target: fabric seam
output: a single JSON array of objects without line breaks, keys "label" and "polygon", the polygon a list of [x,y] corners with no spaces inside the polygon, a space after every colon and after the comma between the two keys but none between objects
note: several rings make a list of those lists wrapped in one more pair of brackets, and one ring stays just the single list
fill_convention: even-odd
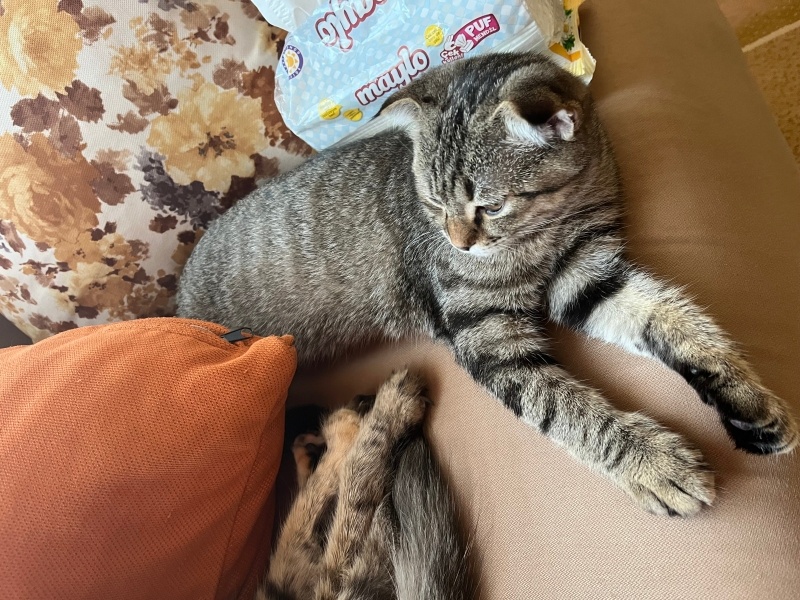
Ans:
[{"label": "fabric seam", "polygon": [[[267,432],[268,425],[273,422],[276,412],[280,406],[285,406],[286,397],[289,388],[283,396],[282,401],[276,402],[273,407],[264,423],[262,431],[259,439],[259,443],[253,457],[247,478],[240,492],[236,511],[233,518],[225,548],[225,552],[221,562],[217,578],[217,585],[215,589],[214,598],[218,598],[219,590],[223,573],[230,551],[231,539],[241,512],[243,499],[245,493],[248,489],[254,473],[257,459],[260,451],[264,445],[264,438]],[[281,432],[281,448],[283,445],[283,429]],[[294,373],[292,373],[289,384],[294,378]]]}]

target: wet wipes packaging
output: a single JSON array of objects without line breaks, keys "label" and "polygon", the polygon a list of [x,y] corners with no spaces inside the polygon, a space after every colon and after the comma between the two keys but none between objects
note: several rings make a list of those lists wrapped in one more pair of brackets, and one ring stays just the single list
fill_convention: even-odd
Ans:
[{"label": "wet wipes packaging", "polygon": [[594,60],[580,41],[578,34],[577,7],[580,0],[504,0],[325,0],[269,0],[274,21],[293,30],[287,37],[276,75],[275,99],[286,125],[314,148],[322,149],[352,135],[375,115],[384,101],[395,91],[407,85],[431,68],[485,52],[536,51],[547,54],[565,68],[588,81],[594,70]]}]

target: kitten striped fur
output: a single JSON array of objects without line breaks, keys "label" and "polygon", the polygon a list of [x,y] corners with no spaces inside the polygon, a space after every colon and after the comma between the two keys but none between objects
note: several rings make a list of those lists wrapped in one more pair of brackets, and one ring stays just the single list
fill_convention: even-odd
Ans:
[{"label": "kitten striped fur", "polygon": [[437,68],[388,99],[379,116],[391,127],[376,136],[323,152],[293,171],[265,183],[216,222],[198,244],[185,269],[178,296],[179,314],[236,326],[247,324],[260,334],[294,333],[301,363],[340,358],[372,342],[427,335],[449,344],[459,364],[518,417],[615,482],[643,508],[661,514],[691,515],[714,499],[714,478],[697,451],[648,417],[619,412],[598,392],[575,380],[550,354],[544,324],[551,320],[661,361],[682,374],[704,401],[714,407],[737,447],[756,453],[786,453],[796,445],[799,435],[786,403],[765,388],[724,333],[677,289],[660,282],[626,257],[621,221],[622,198],[615,160],[586,86],[545,59],[529,54],[484,55]]},{"label": "kitten striped fur", "polygon": [[[467,550],[459,537],[454,503],[421,433],[421,423],[427,404],[418,378],[403,371],[392,376],[379,390],[372,407],[361,402],[332,412],[323,423],[321,438],[309,434],[298,437],[293,446],[300,490],[282,529],[264,582],[255,600],[467,600],[474,597]],[[312,473],[312,455],[322,443],[328,447]]]}]

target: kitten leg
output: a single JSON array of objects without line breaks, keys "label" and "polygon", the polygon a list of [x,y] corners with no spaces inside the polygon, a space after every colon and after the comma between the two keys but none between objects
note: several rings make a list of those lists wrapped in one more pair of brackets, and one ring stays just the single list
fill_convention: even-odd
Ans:
[{"label": "kitten leg", "polygon": [[[337,410],[327,417],[322,428],[322,436],[327,448],[315,470],[308,477],[294,502],[280,533],[265,582],[257,592],[256,600],[280,600],[287,597],[311,598],[314,587],[322,574],[324,550],[338,495],[340,474],[346,458],[354,445],[361,423],[361,415],[347,408]],[[304,462],[305,458],[298,448],[292,452]]]},{"label": "kitten leg", "polygon": [[368,537],[361,546],[350,568],[344,573],[341,588],[336,600],[396,600],[397,596],[393,579],[392,562],[389,549],[395,534],[393,523],[395,516],[391,506],[391,499],[387,495],[378,506],[373,517]]},{"label": "kitten leg", "polygon": [[339,498],[324,557],[324,574],[312,597],[316,600],[334,600],[341,593],[346,575],[351,568],[370,530],[375,512],[387,494],[393,473],[393,460],[398,444],[422,423],[427,401],[422,395],[422,385],[419,378],[404,371],[395,374],[379,388],[373,408],[364,418],[357,441],[342,470],[339,488]]},{"label": "kitten leg", "polygon": [[682,375],[706,403],[715,407],[728,433],[739,449],[761,454],[789,452],[797,445],[800,436],[787,404],[764,387],[755,373],[720,328],[677,289],[664,284],[622,259],[620,253],[598,244],[586,246],[576,253],[573,263],[562,270],[553,281],[549,294],[551,316],[557,321],[624,348],[659,359]]},{"label": "kitten leg", "polygon": [[451,316],[450,323],[458,323],[458,329],[449,333],[457,361],[480,383],[521,419],[564,447],[576,458],[613,480],[641,506],[654,513],[686,516],[698,512],[703,504],[710,504],[714,499],[713,476],[703,463],[700,455],[680,438],[644,415],[623,413],[615,409],[596,391],[576,381],[549,356],[535,320],[520,315],[490,312],[468,318],[464,315]]}]

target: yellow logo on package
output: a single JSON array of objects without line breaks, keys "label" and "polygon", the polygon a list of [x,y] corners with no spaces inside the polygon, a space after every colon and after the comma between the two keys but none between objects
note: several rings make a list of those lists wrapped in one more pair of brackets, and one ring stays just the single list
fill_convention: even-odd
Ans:
[{"label": "yellow logo on package", "polygon": [[347,119],[354,122],[362,120],[363,115],[362,111],[357,108],[353,109],[349,109],[343,112],[343,116]]},{"label": "yellow logo on package", "polygon": [[329,98],[325,98],[318,103],[318,112],[321,118],[325,120],[333,120],[340,116],[341,110],[342,107]]},{"label": "yellow logo on package", "polygon": [[429,47],[439,46],[444,40],[444,30],[439,25],[433,24],[425,28],[424,35],[425,45]]}]

